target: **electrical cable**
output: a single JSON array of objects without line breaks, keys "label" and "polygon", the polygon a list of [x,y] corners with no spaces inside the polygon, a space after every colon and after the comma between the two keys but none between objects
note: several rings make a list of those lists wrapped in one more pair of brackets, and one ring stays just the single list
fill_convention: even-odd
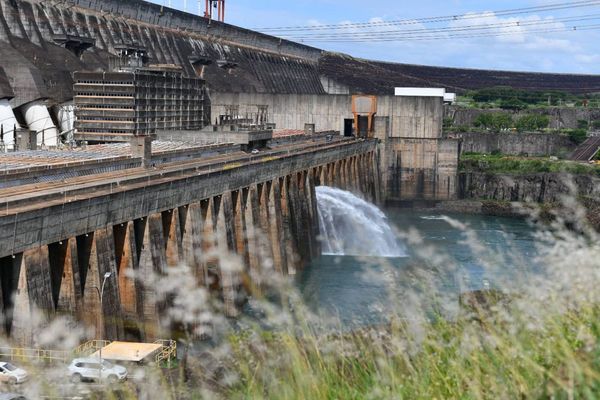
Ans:
[{"label": "electrical cable", "polygon": [[281,35],[287,39],[310,39],[317,38],[321,39],[353,37],[373,37],[384,36],[392,34],[412,35],[422,33],[430,34],[435,33],[480,31],[484,30],[510,28],[521,28],[542,25],[549,25],[567,22],[576,22],[600,19],[600,14],[589,14],[585,15],[535,21],[514,21],[494,24],[476,25],[470,25],[457,27],[435,28],[428,29],[428,28],[408,30],[367,31],[363,32],[310,33],[290,35]]},{"label": "electrical cable", "polygon": [[557,3],[540,6],[510,9],[478,13],[471,13],[434,17],[428,17],[412,19],[405,19],[389,21],[380,21],[356,23],[329,24],[317,25],[273,27],[251,28],[252,30],[256,30],[264,32],[283,31],[301,31],[347,29],[352,27],[357,28],[380,26],[411,25],[420,24],[444,22],[505,16],[535,13],[577,8],[595,6],[600,5],[600,1],[596,0],[588,0],[563,3]]}]

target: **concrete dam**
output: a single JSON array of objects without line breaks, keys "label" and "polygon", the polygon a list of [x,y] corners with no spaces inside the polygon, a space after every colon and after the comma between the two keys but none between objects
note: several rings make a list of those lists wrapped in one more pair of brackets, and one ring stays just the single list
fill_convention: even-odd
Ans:
[{"label": "concrete dam", "polygon": [[[600,87],[600,77],[461,70],[359,60],[137,0],[71,0],[55,3],[33,0],[0,0],[0,309],[5,318],[0,329],[18,344],[32,344],[35,333],[29,317],[37,309],[46,320],[65,313],[97,330],[95,337],[152,340],[160,335],[161,301],[153,289],[131,276],[165,275],[169,268],[184,263],[192,268],[199,285],[210,287],[224,302],[226,315],[237,316],[244,285],[252,284],[252,272],[261,268],[262,256],[272,260],[278,274],[292,274],[321,252],[315,188],[323,186],[345,189],[378,205],[456,199],[458,189],[459,140],[443,135],[444,102],[441,96],[394,96],[394,86],[443,87],[457,92],[509,82],[532,88],[577,91],[577,87]],[[217,254],[234,253],[243,260],[243,271],[230,272]],[[103,302],[98,288],[109,278]]]}]

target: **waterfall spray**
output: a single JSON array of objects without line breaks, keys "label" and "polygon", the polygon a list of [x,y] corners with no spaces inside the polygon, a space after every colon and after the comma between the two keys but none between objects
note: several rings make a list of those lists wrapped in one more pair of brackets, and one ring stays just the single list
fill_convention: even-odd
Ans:
[{"label": "waterfall spray", "polygon": [[321,186],[316,188],[319,222],[323,254],[336,255],[391,257],[403,257],[407,255],[398,242],[390,226],[384,213],[374,205],[363,200],[349,192],[329,187]]}]

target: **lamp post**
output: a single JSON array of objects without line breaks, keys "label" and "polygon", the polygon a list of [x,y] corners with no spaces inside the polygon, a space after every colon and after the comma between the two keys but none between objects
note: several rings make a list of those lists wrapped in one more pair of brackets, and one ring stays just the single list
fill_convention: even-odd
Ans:
[{"label": "lamp post", "polygon": [[[100,304],[100,313],[103,314],[103,299],[103,294],[106,282],[112,275],[112,272],[106,272],[104,275],[103,283],[102,284],[101,289],[96,286],[90,286],[96,289],[99,296]],[[102,367],[102,351],[103,343],[100,343],[99,354],[100,364],[100,368],[103,368]],[[100,332],[100,336],[99,340],[102,341],[104,336],[103,327],[101,327]],[[101,369],[100,370],[100,377],[101,375]],[[104,317],[102,314],[102,318],[105,318]]]}]

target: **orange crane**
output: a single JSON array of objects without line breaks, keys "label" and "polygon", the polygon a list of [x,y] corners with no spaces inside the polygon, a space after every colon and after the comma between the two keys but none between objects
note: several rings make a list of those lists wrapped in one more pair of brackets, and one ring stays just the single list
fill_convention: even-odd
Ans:
[{"label": "orange crane", "polygon": [[205,0],[205,12],[204,17],[210,19],[215,19],[221,22],[224,22],[225,16],[225,0]]}]

